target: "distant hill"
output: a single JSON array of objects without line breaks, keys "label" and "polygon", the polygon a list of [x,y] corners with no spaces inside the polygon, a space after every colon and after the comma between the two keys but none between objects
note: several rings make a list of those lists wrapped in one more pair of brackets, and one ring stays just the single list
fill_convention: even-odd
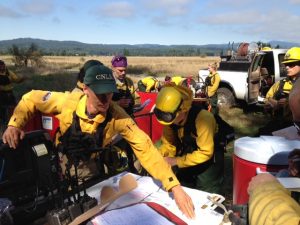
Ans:
[{"label": "distant hill", "polygon": [[287,48],[287,49],[292,47],[299,46],[300,46],[300,43],[285,42],[283,41],[270,41],[269,44],[270,42],[271,46],[280,46],[282,48]]},{"label": "distant hill", "polygon": [[0,41],[0,53],[7,53],[8,49],[12,47],[12,45],[16,45],[20,48],[27,48],[33,43],[37,45],[42,50],[44,54],[49,55],[112,55],[117,53],[121,53],[127,55],[139,56],[143,55],[148,56],[172,55],[173,56],[196,55],[211,55],[220,54],[221,48],[206,48],[205,44],[204,46],[188,45],[174,45],[166,46],[168,45],[148,44],[129,45],[127,44],[89,44],[73,41],[62,41],[46,40],[27,38],[20,38],[18,39]]},{"label": "distant hill", "polygon": [[[210,56],[215,55],[219,55],[224,52],[229,48],[236,49],[239,43],[234,43],[233,46],[228,44],[219,44],[197,45],[169,45],[147,44],[127,45],[129,44],[88,44],[75,41],[63,41],[47,40],[28,38],[19,38],[17,39],[0,41],[0,54],[8,54],[8,49],[15,45],[21,48],[28,48],[33,43],[37,45],[42,50],[43,54],[48,55],[112,55],[118,53],[134,56],[202,56],[206,55]],[[278,45],[284,48],[289,48],[298,44],[278,41],[273,41],[269,43],[274,47]]]}]

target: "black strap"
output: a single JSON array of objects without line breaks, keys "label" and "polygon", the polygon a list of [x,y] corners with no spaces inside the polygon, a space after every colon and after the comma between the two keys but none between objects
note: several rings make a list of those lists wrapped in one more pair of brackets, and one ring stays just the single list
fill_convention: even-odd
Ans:
[{"label": "black strap", "polygon": [[[178,149],[178,155],[182,155],[194,151],[197,146],[196,139],[195,137],[197,137],[196,126],[195,122],[196,118],[199,113],[203,108],[202,106],[193,104],[191,108],[188,113],[187,120],[183,127],[184,131],[184,135],[180,141],[180,146]],[[178,130],[183,126],[177,126],[179,125],[172,124],[171,127],[178,134]]]},{"label": "black strap", "polygon": [[285,78],[285,79],[280,80],[279,86],[277,90],[274,95],[275,100],[280,100],[278,99],[284,98],[288,96],[289,95],[283,92],[283,88],[286,81],[287,83],[288,79]]},{"label": "black strap", "polygon": [[[197,137],[196,124],[195,122],[196,118],[200,112],[200,111],[204,109],[201,105],[197,105],[193,104],[190,110],[189,111],[186,123],[184,125],[184,133],[183,138],[180,140],[181,144],[179,152],[180,150],[180,155],[188,153],[190,153],[196,149],[197,148],[196,137]],[[224,151],[227,143],[230,141],[234,140],[235,136],[235,133],[233,127],[231,126],[218,115],[214,115],[214,117],[218,126],[218,132],[214,134],[214,142],[215,150],[219,151],[220,150]],[[174,131],[178,133],[179,126],[172,124],[171,127]]]},{"label": "black strap", "polygon": [[113,118],[110,112],[108,111],[104,121],[97,127],[97,130],[95,134],[91,134],[83,132],[82,131],[80,126],[79,117],[77,116],[75,110],[73,113],[73,120],[71,125],[67,130],[59,139],[60,143],[59,146],[59,150],[63,152],[64,153],[68,152],[70,150],[86,149],[90,149],[101,148],[103,143],[103,135],[104,129],[109,121]]}]

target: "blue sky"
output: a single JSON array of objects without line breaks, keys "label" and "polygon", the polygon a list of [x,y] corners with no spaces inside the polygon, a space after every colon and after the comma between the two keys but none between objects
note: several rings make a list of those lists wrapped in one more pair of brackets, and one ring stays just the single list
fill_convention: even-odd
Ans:
[{"label": "blue sky", "polygon": [[300,0],[177,0],[131,0],[123,1],[101,0],[0,0],[0,25],[1,29],[0,40],[6,40],[29,37],[50,40],[73,40],[85,43],[108,44],[163,44],[167,45],[176,44],[215,44],[233,42],[242,42],[279,40],[300,43]]}]

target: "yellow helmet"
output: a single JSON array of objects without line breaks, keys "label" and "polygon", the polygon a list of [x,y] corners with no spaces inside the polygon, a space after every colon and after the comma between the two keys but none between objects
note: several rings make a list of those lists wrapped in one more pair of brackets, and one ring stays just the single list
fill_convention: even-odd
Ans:
[{"label": "yellow helmet", "polygon": [[268,46],[264,47],[263,46],[262,51],[269,51],[273,49],[270,47],[266,47]]},{"label": "yellow helmet", "polygon": [[284,61],[281,63],[288,63],[300,61],[300,47],[293,47],[289,49],[286,53],[284,57]]},{"label": "yellow helmet", "polygon": [[172,124],[176,117],[182,103],[182,96],[180,92],[175,88],[171,86],[164,86],[158,94],[156,101],[156,105],[154,111],[155,114],[158,120],[161,124],[168,125]]}]

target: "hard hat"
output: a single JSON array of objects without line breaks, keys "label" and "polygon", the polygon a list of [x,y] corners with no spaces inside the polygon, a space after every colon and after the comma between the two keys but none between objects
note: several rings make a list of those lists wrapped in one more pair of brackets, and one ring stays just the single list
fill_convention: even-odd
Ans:
[{"label": "hard hat", "polygon": [[273,49],[270,47],[266,47],[268,46],[264,47],[263,46],[262,51],[269,51]]},{"label": "hard hat", "polygon": [[182,96],[180,92],[175,88],[171,86],[167,86],[162,88],[160,92],[158,94],[156,101],[156,105],[154,111],[155,114],[158,120],[161,124],[168,125],[172,124],[176,117],[182,103]]},{"label": "hard hat", "polygon": [[293,47],[289,49],[286,53],[284,57],[284,61],[281,63],[288,63],[300,61],[300,47]]}]

